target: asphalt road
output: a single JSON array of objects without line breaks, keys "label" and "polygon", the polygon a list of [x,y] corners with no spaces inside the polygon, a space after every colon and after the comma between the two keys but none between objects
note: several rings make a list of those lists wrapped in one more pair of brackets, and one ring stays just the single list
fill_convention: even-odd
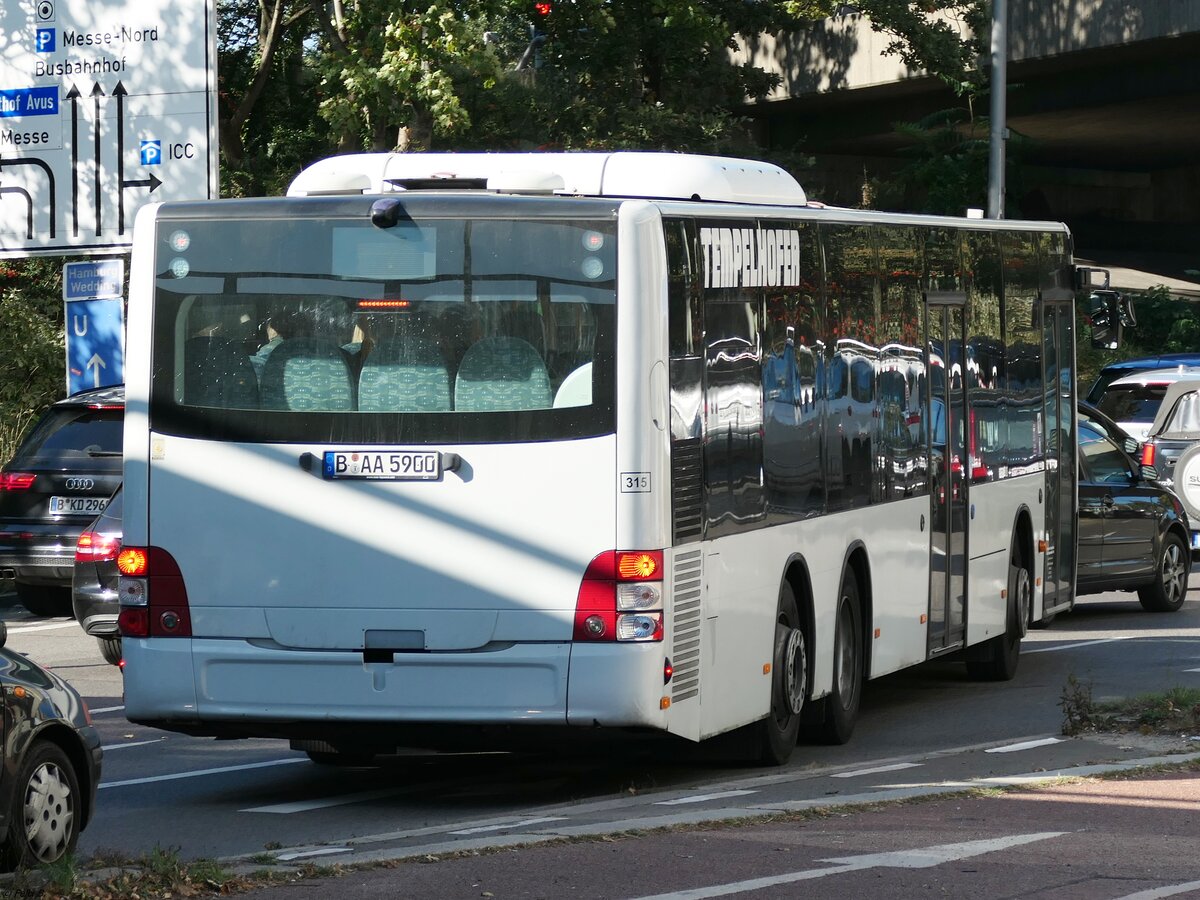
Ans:
[{"label": "asphalt road", "polygon": [[[1145,614],[1131,594],[1085,598],[1075,611],[1027,637],[1017,678],[1005,685],[967,682],[960,664],[942,660],[868,684],[857,733],[845,747],[800,747],[789,766],[775,770],[747,769],[688,753],[675,742],[574,757],[491,754],[411,755],[378,768],[336,769],[316,766],[278,741],[221,742],[179,736],[131,725],[122,717],[120,676],[72,621],[33,619],[0,596],[0,612],[9,624],[9,645],[62,673],[85,695],[106,748],[97,815],[80,842],[81,857],[102,850],[136,855],[156,847],[176,848],[181,856],[304,862],[352,862],[462,851],[679,824],[714,823],[824,806],[938,793],[951,787],[1067,770],[1096,761],[1128,761],[1191,748],[1187,741],[1166,747],[1134,740],[1112,742],[1061,738],[1061,699],[1069,675],[1088,686],[1096,699],[1200,684],[1200,592],[1194,590],[1183,610],[1173,614]],[[968,832],[951,827],[929,834],[929,846],[939,846]],[[637,855],[611,857],[598,845],[598,856],[617,868],[639,865]],[[911,850],[925,845],[892,838],[876,847]],[[806,872],[816,856],[790,850]],[[635,893],[589,894],[577,885],[571,896],[641,896]],[[388,896],[481,896],[453,892]],[[813,891],[831,887],[814,875]],[[710,859],[701,868],[721,875]]]}]

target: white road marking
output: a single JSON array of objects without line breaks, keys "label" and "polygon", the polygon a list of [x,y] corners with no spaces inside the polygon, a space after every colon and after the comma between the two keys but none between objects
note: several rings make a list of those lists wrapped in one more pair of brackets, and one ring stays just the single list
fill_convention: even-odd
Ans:
[{"label": "white road marking", "polygon": [[94,715],[107,713],[121,711],[126,708],[122,705],[120,706],[108,707],[104,708],[90,709],[90,712]]},{"label": "white road marking", "polygon": [[1027,648],[1027,646],[1022,646],[1021,653],[1024,654],[1059,651],[1091,646],[1130,639],[1135,636],[1131,635],[1122,635],[1104,639],[1099,639],[1059,645],[1046,647],[1041,647]]},{"label": "white road marking", "polygon": [[757,793],[757,790],[731,790],[723,792],[692,796],[665,801],[658,801],[653,805],[662,805],[666,806],[690,804],[703,802],[731,797],[742,796]]},{"label": "white road marking", "polygon": [[456,835],[467,835],[526,827],[532,825],[558,821],[565,821],[567,817],[540,817],[504,824],[471,828],[447,832]]},{"label": "white road marking", "polygon": [[992,748],[985,750],[986,753],[1003,753],[1016,752],[1039,747],[1052,745],[1063,741],[1065,739],[1060,738],[1048,737],[1048,738],[1026,741],[1010,745]]},{"label": "white road marking", "polygon": [[158,743],[166,740],[166,737],[135,742],[123,743],[119,744],[103,745],[101,748],[103,752],[107,752],[124,748],[148,745]]},{"label": "white road marking", "polygon": [[44,623],[40,623],[35,625],[10,627],[8,630],[9,635],[28,633],[72,627],[79,627],[73,618],[69,620]]},{"label": "white road marking", "polygon": [[896,851],[820,860],[817,862],[834,863],[834,868],[812,869],[791,873],[638,898],[638,900],[702,900],[769,888],[781,885],[874,868],[928,868],[963,859],[1061,836],[1068,832],[1041,832],[934,846],[906,851]]},{"label": "white road marking", "polygon": [[1184,672],[1191,673],[1200,673],[1200,668],[1195,668],[1191,669],[1185,669]]},{"label": "white road marking", "polygon": [[886,765],[865,769],[848,772],[835,773],[830,777],[839,778],[848,778],[871,775],[907,769],[916,767],[920,767],[921,764],[913,763],[895,763],[897,764]]},{"label": "white road marking", "polygon": [[265,768],[283,765],[303,763],[309,763],[308,758],[288,758],[254,763],[198,770],[105,783],[101,783],[98,787],[102,789],[146,784],[197,777],[208,775]]},{"label": "white road marking", "polygon": [[352,848],[346,847],[339,847],[335,848],[323,848],[309,851],[285,853],[275,856],[275,860],[283,862],[310,857],[323,856],[352,852]]},{"label": "white road marking", "polygon": [[1156,900],[1181,894],[1200,889],[1200,881],[1194,881],[1188,883],[1173,885],[1137,892],[1117,899],[1118,900]]},{"label": "white road marking", "polygon": [[240,812],[255,813],[291,814],[344,805],[398,795],[424,789],[425,788],[403,788],[381,789],[304,801],[299,801],[241,809]]}]

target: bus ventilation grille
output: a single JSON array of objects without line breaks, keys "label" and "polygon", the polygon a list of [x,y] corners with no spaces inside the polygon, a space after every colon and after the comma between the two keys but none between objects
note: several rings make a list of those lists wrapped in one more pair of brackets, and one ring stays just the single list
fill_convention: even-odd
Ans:
[{"label": "bus ventilation grille", "polygon": [[675,553],[673,561],[672,599],[672,631],[671,658],[673,670],[671,702],[678,702],[699,696],[700,689],[700,666],[702,611],[702,552],[699,548]]},{"label": "bus ventilation grille", "polygon": [[671,449],[673,542],[677,544],[700,539],[702,532],[702,445],[700,439],[686,439],[673,442]]}]

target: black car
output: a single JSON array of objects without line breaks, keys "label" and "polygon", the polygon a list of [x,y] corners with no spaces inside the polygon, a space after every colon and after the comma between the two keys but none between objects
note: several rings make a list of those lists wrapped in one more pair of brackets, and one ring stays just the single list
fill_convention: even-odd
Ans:
[{"label": "black car", "polygon": [[120,635],[117,624],[119,608],[117,556],[122,542],[122,490],[118,488],[105,509],[81,535],[77,541],[72,589],[72,603],[75,617],[85,632],[97,638],[102,656],[110,664],[119,665],[122,656]]},{"label": "black car", "polygon": [[1096,407],[1080,400],[1077,404],[1078,417],[1081,423],[1089,423],[1105,434],[1116,443],[1131,457],[1137,460],[1141,449],[1141,444],[1112,419]]},{"label": "black car", "polygon": [[1137,590],[1142,607],[1151,611],[1172,611],[1180,609],[1186,596],[1190,566],[1189,521],[1180,499],[1172,492],[1144,478],[1138,465],[1100,426],[1080,416],[1078,430],[1079,460],[1078,572],[1077,595],[1118,590]]},{"label": "black car", "polygon": [[0,713],[2,717],[3,760],[0,769],[0,867],[10,869],[54,862],[73,850],[81,832],[92,818],[101,771],[100,737],[90,723],[90,715],[82,698],[67,682],[23,656],[4,647],[8,628],[0,621]]},{"label": "black car", "polygon": [[35,615],[70,615],[74,557],[78,536],[103,509],[122,479],[122,446],[124,407],[124,387],[109,387],[80,393],[52,405],[20,443],[14,456],[0,471],[0,578],[13,578],[20,602]]}]

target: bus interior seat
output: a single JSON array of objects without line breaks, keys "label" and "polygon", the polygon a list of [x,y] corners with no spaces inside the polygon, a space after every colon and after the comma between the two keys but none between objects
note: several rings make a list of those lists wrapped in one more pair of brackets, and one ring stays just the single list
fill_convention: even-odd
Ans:
[{"label": "bus interior seat", "polygon": [[187,340],[184,349],[185,366],[184,381],[184,402],[189,405],[228,409],[255,409],[259,407],[259,388],[257,378],[249,359],[240,345],[220,337],[194,337]]},{"label": "bus interior seat", "polygon": [[415,411],[426,412],[447,411],[451,410],[451,393],[449,373],[438,346],[431,340],[413,335],[403,335],[377,343],[364,362],[359,379],[359,409],[363,411]]},{"label": "bus interior seat", "polygon": [[348,360],[341,348],[331,341],[306,337],[296,337],[284,341],[272,351],[265,364],[262,378],[261,399],[263,408],[310,411],[353,411],[355,404],[354,388]]},{"label": "bus interior seat", "polygon": [[553,408],[588,406],[592,404],[592,363],[588,362],[572,371],[562,382],[554,396]]},{"label": "bus interior seat", "polygon": [[458,369],[455,384],[455,409],[467,411],[493,411],[544,409],[551,407],[551,395],[547,371],[541,356],[531,344],[518,338],[506,337],[488,337],[477,342],[468,349]]}]

